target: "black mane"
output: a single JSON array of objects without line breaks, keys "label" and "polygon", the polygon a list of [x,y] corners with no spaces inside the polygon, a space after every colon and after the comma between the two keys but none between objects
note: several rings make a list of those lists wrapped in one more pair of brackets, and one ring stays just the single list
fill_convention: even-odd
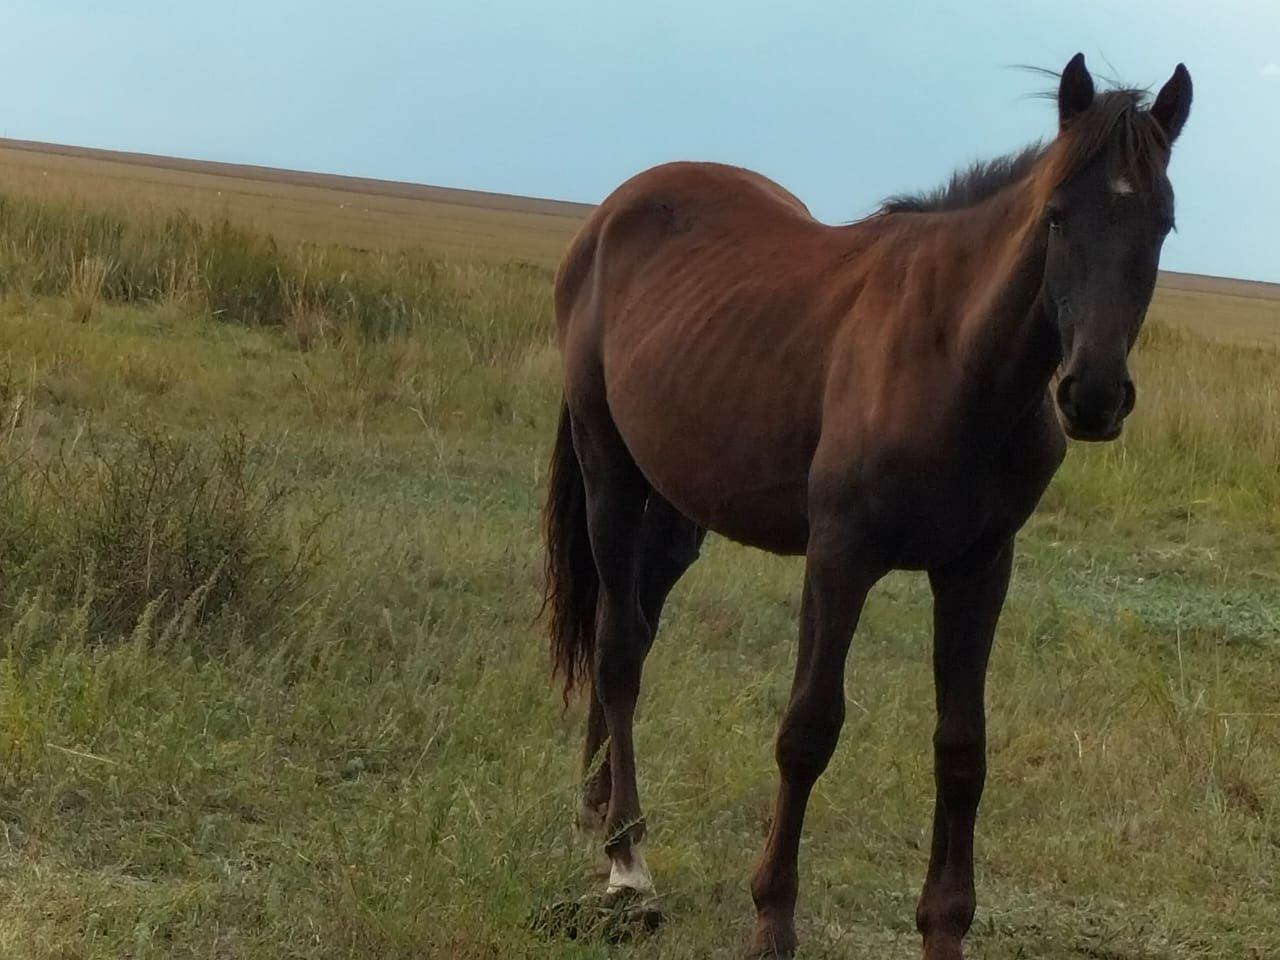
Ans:
[{"label": "black mane", "polygon": [[[1116,88],[1099,94],[1091,108],[1073,125],[1068,150],[1058,150],[1057,174],[1061,180],[1072,174],[1101,152],[1110,149],[1117,173],[1135,176],[1142,185],[1150,184],[1156,159],[1167,151],[1168,145],[1155,123],[1145,111],[1147,91],[1131,88]],[[1051,145],[1037,142],[1019,151],[990,160],[980,161],[952,174],[947,183],[926,192],[893,196],[884,201],[879,208],[880,213],[921,213],[951,211],[975,206],[1028,175],[1039,161],[1045,157]]]},{"label": "black mane", "polygon": [[893,196],[883,202],[879,210],[884,213],[915,213],[949,211],[974,206],[1027,175],[1046,149],[1042,143],[1035,143],[1020,151],[992,159],[975,162],[968,167],[953,173],[948,182],[926,192]]}]

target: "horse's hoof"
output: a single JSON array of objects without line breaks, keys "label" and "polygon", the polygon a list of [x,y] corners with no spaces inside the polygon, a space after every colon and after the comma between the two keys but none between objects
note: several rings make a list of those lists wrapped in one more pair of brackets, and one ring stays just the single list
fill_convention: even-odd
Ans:
[{"label": "horse's hoof", "polygon": [[745,955],[748,960],[774,960],[774,958],[790,958],[795,954],[798,943],[794,927],[789,924],[764,922],[757,920]]},{"label": "horse's hoof", "polygon": [[536,932],[562,939],[597,939],[612,943],[624,942],[656,931],[665,922],[665,913],[657,897],[643,896],[626,888],[612,893],[588,896],[576,901],[561,901],[550,904],[536,911],[530,922],[530,928]]},{"label": "horse's hoof", "polygon": [[924,960],[964,960],[960,939],[951,939],[953,940],[926,942],[924,948]]}]

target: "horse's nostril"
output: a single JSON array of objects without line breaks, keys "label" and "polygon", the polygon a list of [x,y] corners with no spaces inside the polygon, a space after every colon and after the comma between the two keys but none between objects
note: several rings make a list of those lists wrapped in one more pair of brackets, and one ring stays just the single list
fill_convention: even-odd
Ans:
[{"label": "horse's nostril", "polygon": [[1134,408],[1136,403],[1136,391],[1133,380],[1126,378],[1123,384],[1123,398],[1121,407],[1118,415],[1122,419],[1128,416]]},{"label": "horse's nostril", "polygon": [[1067,375],[1060,380],[1057,392],[1057,400],[1060,408],[1069,414],[1074,411],[1076,404],[1075,398],[1077,379],[1072,375]]}]

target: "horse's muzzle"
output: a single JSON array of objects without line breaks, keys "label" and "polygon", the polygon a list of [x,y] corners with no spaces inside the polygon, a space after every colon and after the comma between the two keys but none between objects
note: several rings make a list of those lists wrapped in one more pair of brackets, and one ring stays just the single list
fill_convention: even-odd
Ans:
[{"label": "horse's muzzle", "polygon": [[1087,380],[1068,373],[1061,378],[1056,389],[1055,398],[1063,428],[1070,438],[1085,441],[1108,441],[1120,436],[1125,418],[1133,411],[1136,400],[1136,391],[1132,380],[1127,375],[1117,381]]}]

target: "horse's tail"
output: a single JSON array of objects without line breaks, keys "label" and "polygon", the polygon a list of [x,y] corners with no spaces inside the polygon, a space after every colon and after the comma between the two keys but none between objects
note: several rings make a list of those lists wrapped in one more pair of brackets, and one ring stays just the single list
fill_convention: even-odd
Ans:
[{"label": "horse's tail", "polygon": [[566,702],[574,687],[590,676],[595,645],[595,624],[598,590],[598,575],[588,535],[585,490],[581,468],[573,442],[570,415],[563,400],[549,474],[549,487],[543,518],[546,545],[544,610],[550,609],[550,647],[554,674],[563,676]]}]

